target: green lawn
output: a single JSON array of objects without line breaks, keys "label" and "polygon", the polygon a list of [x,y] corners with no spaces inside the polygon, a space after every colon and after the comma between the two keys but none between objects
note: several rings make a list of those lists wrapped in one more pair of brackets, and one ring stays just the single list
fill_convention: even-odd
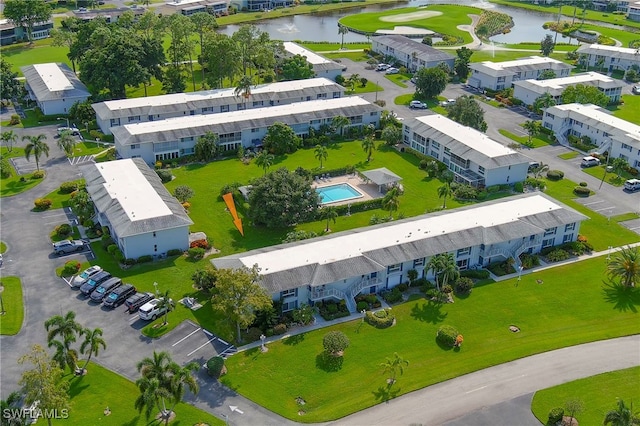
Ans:
[{"label": "green lawn", "polygon": [[[160,425],[158,421],[148,420],[134,408],[134,401],[139,394],[139,390],[133,382],[92,362],[87,368],[89,373],[80,377],[69,374],[63,379],[70,381],[71,407],[69,411],[69,418],[64,420],[53,420],[54,425],[70,424],[83,425],[94,425],[99,424],[139,426]],[[205,423],[212,425],[224,425],[225,422],[206,412],[186,403],[180,403],[175,407],[176,419],[169,424],[177,426],[191,426],[196,424]],[[103,414],[106,407],[110,408],[111,414],[107,417]],[[206,388],[200,392],[207,392]]]},{"label": "green lawn", "polygon": [[640,95],[634,95],[623,95],[621,99],[625,102],[621,105],[608,107],[608,109],[612,111],[614,116],[638,125],[640,125],[640,114],[637,112],[640,111]]},{"label": "green lawn", "polygon": [[398,96],[394,100],[394,104],[399,105],[403,105],[408,106],[410,102],[414,99],[414,95],[412,94],[406,94]]},{"label": "green lawn", "polygon": [[[16,195],[32,188],[39,184],[44,179],[32,179],[30,175],[18,175],[14,169],[11,177],[5,178],[0,178],[0,197],[6,197]],[[0,148],[0,154],[3,158],[24,157],[24,148],[14,146],[12,152],[8,152],[7,148],[4,146]],[[20,181],[22,177],[24,177],[24,181]]]},{"label": "green lawn", "polygon": [[564,160],[569,160],[574,158],[578,156],[580,154],[576,151],[572,151],[558,155],[558,157]]},{"label": "green lawn", "polygon": [[67,58],[68,47],[57,47],[52,45],[52,38],[47,39],[36,40],[31,47],[25,42],[7,46],[3,46],[0,50],[1,56],[12,65],[12,70],[22,76],[20,67],[33,64],[37,57],[37,63],[62,62],[67,64],[70,68],[72,66],[71,61]]},{"label": "green lawn", "polygon": [[346,58],[356,62],[365,62],[372,58],[362,51],[351,52],[345,51],[346,52],[324,53],[323,56],[330,59],[337,60],[340,62],[339,59]]},{"label": "green lawn", "polygon": [[403,74],[399,73],[397,74],[385,74],[384,77],[394,83],[400,87],[405,88],[407,88],[410,83],[411,75],[412,74]]},{"label": "green lawn", "polygon": [[0,254],[4,254],[7,250],[7,244],[2,241],[0,241]]},{"label": "green lawn", "polygon": [[[359,320],[307,333],[269,345],[269,352],[262,354],[257,348],[234,355],[227,362],[229,372],[221,381],[255,402],[292,420],[308,422],[319,422],[333,420],[403,394],[474,371],[537,353],[586,342],[640,333],[640,323],[637,310],[640,305],[640,290],[620,291],[603,286],[604,261],[601,257],[581,262],[579,267],[568,265],[523,276],[520,284],[515,279],[476,287],[470,297],[456,298],[454,304],[437,305],[420,297],[392,308],[397,320],[396,326],[388,329],[375,329]],[[321,355],[323,335],[332,330],[344,331],[351,341],[340,364],[328,365]],[[410,363],[396,385],[388,390],[380,364],[396,351]],[[460,351],[444,350],[435,343],[436,329],[443,324],[456,326],[465,339]],[[306,401],[304,416],[298,416],[297,395]],[[511,333],[508,328],[512,323],[520,327],[521,333]]]},{"label": "green lawn", "polygon": [[[71,197],[71,193],[62,193],[59,188],[47,194],[44,198],[52,199],[51,209],[58,209],[70,206],[69,205],[69,201]],[[84,185],[84,179],[80,179],[75,181],[79,185]]]},{"label": "green lawn", "polygon": [[368,81],[366,85],[363,88],[360,84],[356,84],[355,91],[347,90],[346,93],[348,95],[365,93],[380,92],[384,90],[381,86],[378,85],[371,81]]},{"label": "green lawn", "polygon": [[605,36],[618,40],[622,43],[624,47],[628,47],[631,42],[640,38],[640,31],[633,32],[616,29],[608,28],[600,26],[587,24],[581,26],[581,29],[591,31],[595,31],[600,33]]},{"label": "green lawn", "polygon": [[74,157],[77,156],[94,155],[100,153],[106,149],[105,145],[99,143],[88,141],[85,141],[76,143],[73,154]]},{"label": "green lawn", "polygon": [[[525,134],[522,136],[514,134],[504,129],[499,129],[499,133],[525,146],[529,145],[529,136]],[[545,134],[540,134],[536,137],[531,138],[531,148],[538,148],[549,145],[553,143]]]},{"label": "green lawn", "polygon": [[[533,50],[540,52],[540,42],[524,42],[520,43],[508,44],[509,43],[500,44],[497,46],[516,49]],[[576,50],[579,46],[574,44],[573,45],[557,43],[554,48],[554,51],[560,51],[565,52],[572,51]],[[531,54],[535,54],[533,51]]]},{"label": "green lawn", "polygon": [[617,408],[617,399],[623,399],[628,406],[633,401],[635,413],[640,397],[640,366],[626,369],[610,372],[574,381],[535,392],[532,404],[532,412],[542,423],[546,424],[549,411],[555,407],[563,407],[569,399],[578,399],[584,403],[584,411],[575,415],[578,422],[585,425],[598,425],[602,423],[606,412]]},{"label": "green lawn", "polygon": [[[340,24],[350,28],[372,33],[379,29],[392,29],[398,25],[403,25],[421,28],[428,29],[441,34],[445,34],[462,38],[466,44],[472,42],[472,37],[468,32],[457,29],[457,25],[467,25],[471,24],[471,18],[467,15],[472,14],[479,14],[481,10],[473,7],[456,5],[431,5],[427,7],[410,7],[378,12],[363,13],[350,15],[340,19]],[[416,12],[425,10],[439,12],[443,13],[441,15],[427,18],[419,18],[414,20],[402,22],[385,22],[379,18]]]},{"label": "green lawn", "polygon": [[[342,44],[338,43],[318,42],[303,42],[299,44],[310,50],[317,52],[322,52],[335,51],[340,50]],[[349,50],[356,50],[371,49],[371,43],[357,43],[353,42],[344,44],[344,49]]]},{"label": "green lawn", "polygon": [[606,181],[612,185],[619,187],[623,186],[625,180],[635,177],[624,170],[619,177],[616,173],[610,172],[606,174],[606,165],[594,166],[596,167],[583,168],[582,171],[598,179],[602,180],[605,175],[607,174]]},{"label": "green lawn", "polygon": [[23,293],[20,278],[13,276],[5,276],[1,278],[0,284],[4,289],[1,294],[4,309],[5,313],[0,315],[0,335],[15,335],[20,331],[23,321],[24,312],[23,305]]}]

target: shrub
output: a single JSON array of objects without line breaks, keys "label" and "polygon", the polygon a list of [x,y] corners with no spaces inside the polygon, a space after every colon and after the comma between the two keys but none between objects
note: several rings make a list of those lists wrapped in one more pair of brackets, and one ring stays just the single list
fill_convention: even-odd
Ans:
[{"label": "shrub", "polygon": [[209,244],[207,240],[205,239],[199,239],[201,240],[196,240],[190,243],[190,248],[200,247],[201,248],[205,249],[205,250],[209,248]]},{"label": "shrub", "polygon": [[586,187],[588,186],[587,182],[581,182],[578,184],[582,187]]},{"label": "shrub", "polygon": [[[486,199],[488,195],[488,194],[486,191],[482,190],[480,192],[479,190],[476,196],[476,199],[480,201],[482,201]],[[522,191],[521,191],[519,192],[524,192]]]},{"label": "shrub", "polygon": [[115,244],[115,243],[108,234],[105,233],[102,238],[101,243],[101,245],[104,250],[108,250],[108,247],[111,245]]},{"label": "shrub", "polygon": [[315,309],[307,304],[302,304],[299,308],[295,309],[291,314],[294,321],[304,325],[312,324],[311,323],[314,319],[313,314]]},{"label": "shrub", "polygon": [[382,297],[389,303],[396,303],[402,300],[402,294],[400,290],[396,287],[394,287],[391,291],[385,292]]},{"label": "shrub", "polygon": [[343,332],[337,331],[331,331],[323,336],[323,345],[325,352],[330,354],[337,355],[344,351],[349,346],[350,342],[347,336]]},{"label": "shrub", "polygon": [[110,255],[114,255],[115,252],[118,248],[119,247],[115,244],[111,244],[107,247],[107,251]]},{"label": "shrub", "polygon": [[33,173],[31,177],[33,179],[41,179],[45,177],[45,172],[42,170],[38,170],[34,172]]},{"label": "shrub", "polygon": [[187,201],[186,201],[182,203],[183,208],[186,210],[190,210],[191,205],[192,204]]},{"label": "shrub", "polygon": [[436,341],[441,345],[447,347],[452,347],[455,345],[456,339],[459,334],[458,330],[454,327],[449,325],[443,325],[438,329],[436,337]]},{"label": "shrub", "polygon": [[21,122],[20,116],[17,114],[12,114],[10,118],[10,120],[9,125],[12,126],[20,124]]},{"label": "shrub", "polygon": [[142,255],[144,256],[140,256],[137,260],[137,263],[147,263],[152,261],[153,260],[153,256],[151,255]]},{"label": "shrub", "polygon": [[13,173],[13,169],[9,162],[6,158],[1,158],[0,156],[0,176],[4,179],[11,177]]},{"label": "shrub", "polygon": [[454,193],[455,198],[465,200],[476,199],[478,192],[476,188],[470,185],[460,185],[455,188]]},{"label": "shrub", "polygon": [[73,230],[70,224],[64,223],[66,224],[62,224],[55,227],[55,234],[59,237],[64,237],[62,238],[69,236],[72,232]]},{"label": "shrub", "polygon": [[565,260],[569,258],[570,256],[568,252],[562,249],[558,248],[548,253],[546,256],[547,261],[552,262],[556,262]]},{"label": "shrub", "polygon": [[374,105],[375,104],[381,107],[385,107],[386,105],[386,101],[381,99],[374,101]]},{"label": "shrub", "polygon": [[117,262],[123,262],[125,259],[125,257],[122,251],[118,248],[117,248],[113,255]]},{"label": "shrub", "polygon": [[284,324],[281,323],[276,325],[273,328],[274,334],[279,335],[280,335],[284,334],[287,330],[287,326]]},{"label": "shrub", "polygon": [[562,421],[564,414],[564,409],[560,407],[556,407],[551,410],[550,411],[548,415],[548,424],[552,424],[554,425]]},{"label": "shrub", "polygon": [[472,279],[466,277],[462,277],[456,281],[455,286],[455,292],[458,294],[466,294],[470,293],[474,284],[472,280]]},{"label": "shrub", "polygon": [[183,252],[183,250],[179,249],[171,249],[167,251],[167,255],[170,256],[177,256],[182,254]]},{"label": "shrub", "polygon": [[398,284],[397,287],[399,291],[403,292],[407,291],[409,287],[408,283],[400,283],[402,284]]},{"label": "shrub", "polygon": [[69,181],[67,182],[63,182],[60,186],[60,190],[59,188],[60,193],[65,194],[69,194],[73,192],[78,189],[78,185],[77,182]]},{"label": "shrub", "polygon": [[208,375],[213,378],[217,379],[223,374],[224,364],[224,359],[220,356],[216,356],[209,359],[206,364]]},{"label": "shrub", "polygon": [[365,315],[365,321],[369,324],[377,328],[386,328],[391,326],[394,324],[395,318],[390,309],[384,309],[374,312],[368,311]]},{"label": "shrub", "polygon": [[558,181],[556,180],[561,180],[564,176],[564,172],[563,172],[559,170],[549,170],[546,175],[549,180]]},{"label": "shrub", "polygon": [[252,327],[247,330],[245,337],[249,342],[253,342],[259,340],[261,335],[263,334],[261,329],[257,327]]},{"label": "shrub", "polygon": [[136,264],[136,259],[130,258],[126,258],[122,263],[127,266],[131,266]]},{"label": "shrub", "polygon": [[336,303],[330,302],[331,303],[327,303],[326,308],[327,312],[331,314],[335,313],[338,311],[338,307]]},{"label": "shrub", "polygon": [[473,279],[486,279],[490,278],[490,272],[487,270],[481,269],[483,270],[470,270],[460,271],[460,275],[461,277],[465,277]]},{"label": "shrub", "polygon": [[65,263],[62,273],[62,276],[70,276],[74,275],[80,270],[81,264],[76,260],[70,260]]},{"label": "shrub", "polygon": [[361,311],[366,310],[369,308],[369,304],[365,301],[364,300],[357,303],[357,311],[359,312],[363,312]]},{"label": "shrub", "polygon": [[425,159],[421,159],[419,164],[419,168],[423,170],[425,170],[427,167],[429,163],[429,160]]},{"label": "shrub", "polygon": [[514,191],[518,193],[523,193],[524,191],[524,187],[523,182],[516,182],[514,185]]},{"label": "shrub", "polygon": [[95,224],[91,219],[86,219],[86,220],[82,222],[82,226],[86,228],[92,228],[96,225]]},{"label": "shrub", "polygon": [[199,260],[203,258],[205,253],[205,249],[200,247],[193,247],[188,250],[188,255],[191,259],[195,260]]},{"label": "shrub", "polygon": [[523,269],[530,269],[536,266],[540,265],[539,257],[537,255],[533,254],[526,253],[522,253],[519,257],[521,261]]},{"label": "shrub", "polygon": [[579,196],[587,197],[589,196],[591,192],[589,188],[582,186],[575,186],[573,190],[574,193]]},{"label": "shrub", "polygon": [[447,294],[452,293],[453,289],[451,285],[447,284],[443,286],[442,287],[441,292]]},{"label": "shrub", "polygon": [[155,171],[163,183],[167,183],[172,181],[173,177],[172,173],[168,170],[159,169]]},{"label": "shrub", "polygon": [[38,210],[45,210],[49,208],[52,204],[52,200],[44,198],[37,198],[34,202],[35,208]]}]

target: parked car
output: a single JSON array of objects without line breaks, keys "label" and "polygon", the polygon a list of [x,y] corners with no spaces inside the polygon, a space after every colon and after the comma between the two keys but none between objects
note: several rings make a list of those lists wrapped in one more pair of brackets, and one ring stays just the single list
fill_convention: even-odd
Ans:
[{"label": "parked car", "polygon": [[399,73],[399,69],[397,68],[391,67],[386,70],[386,74],[397,74]]},{"label": "parked car", "polygon": [[141,306],[139,310],[139,315],[140,319],[145,320],[154,320],[160,316],[166,314],[166,307],[162,309],[157,306],[161,300],[156,298]]},{"label": "parked car", "polygon": [[528,173],[530,173],[532,172],[539,167],[540,167],[540,162],[534,161],[530,162],[529,161],[528,169]]},{"label": "parked car", "polygon": [[411,101],[409,105],[409,108],[414,109],[427,109],[427,105],[424,103],[420,101],[414,100],[415,101]]},{"label": "parked car", "polygon": [[136,288],[131,284],[123,284],[110,292],[103,300],[104,306],[114,308],[119,306],[123,303],[132,295],[136,292]]},{"label": "parked car", "polygon": [[142,306],[154,298],[154,293],[137,293],[126,299],[125,304],[128,312],[131,313],[135,312]]},{"label": "parked car", "polygon": [[640,95],[640,85],[634,85],[632,89],[632,93],[638,95]]},{"label": "parked car", "polygon": [[96,274],[102,271],[101,267],[97,265],[93,265],[85,270],[80,274],[74,277],[71,283],[72,288],[77,288],[81,286],[90,278]]},{"label": "parked car", "polygon": [[92,301],[97,302],[102,302],[105,297],[112,291],[122,285],[122,280],[117,277],[112,277],[101,284],[91,293],[90,297]]},{"label": "parked car", "polygon": [[90,295],[96,287],[112,277],[111,274],[103,270],[97,274],[87,280],[80,288],[81,292],[86,295]]},{"label": "parked car", "polygon": [[68,131],[73,135],[75,136],[80,135],[80,131],[78,128],[74,127],[69,127],[63,126],[65,127],[58,127],[57,130],[58,135],[61,135],[64,131]]},{"label": "parked car", "polygon": [[598,158],[591,156],[586,156],[582,158],[581,163],[581,167],[587,168],[590,167],[596,166],[600,164],[600,160]]},{"label": "parked car", "polygon": [[56,255],[68,254],[73,252],[82,251],[85,247],[85,242],[81,240],[61,240],[63,241],[53,242],[53,249]]},{"label": "parked car", "polygon": [[624,190],[631,192],[636,192],[634,191],[640,190],[640,179],[630,179],[625,181],[624,186]]},{"label": "parked car", "polygon": [[390,66],[390,65],[382,63],[380,64],[378,64],[376,68],[376,71],[384,71],[391,67]]}]

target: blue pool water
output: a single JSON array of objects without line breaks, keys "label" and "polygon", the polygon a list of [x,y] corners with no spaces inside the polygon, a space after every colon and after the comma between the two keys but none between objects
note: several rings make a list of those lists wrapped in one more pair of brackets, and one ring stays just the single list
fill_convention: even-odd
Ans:
[{"label": "blue pool water", "polygon": [[316,192],[321,196],[321,203],[324,204],[347,200],[352,199],[359,198],[364,195],[348,184],[344,183],[318,188],[316,188]]}]

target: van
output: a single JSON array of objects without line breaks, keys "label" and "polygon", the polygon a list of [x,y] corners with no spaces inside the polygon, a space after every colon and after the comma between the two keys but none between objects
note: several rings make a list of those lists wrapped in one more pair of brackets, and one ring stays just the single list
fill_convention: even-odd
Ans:
[{"label": "van", "polygon": [[630,179],[625,181],[624,186],[624,190],[631,192],[636,192],[634,191],[640,190],[640,179]]},{"label": "van", "polygon": [[583,157],[581,163],[581,167],[585,167],[586,168],[596,166],[600,164],[600,160],[598,158],[591,156],[585,156],[587,157]]}]

